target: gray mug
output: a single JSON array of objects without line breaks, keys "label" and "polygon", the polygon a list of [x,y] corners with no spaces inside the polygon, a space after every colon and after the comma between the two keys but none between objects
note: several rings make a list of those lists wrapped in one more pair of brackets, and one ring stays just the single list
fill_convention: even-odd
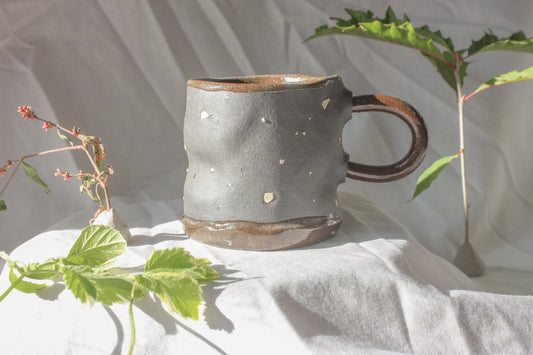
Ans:
[{"label": "gray mug", "polygon": [[[347,177],[370,182],[387,182],[406,176],[418,167],[424,157],[427,146],[427,132],[423,119],[412,106],[396,98],[380,95],[353,96],[344,86],[339,76],[317,77],[302,75],[262,75],[242,77],[195,79],[187,81],[187,99],[184,126],[184,141],[189,163],[184,188],[184,211],[183,222],[188,236],[198,241],[224,247],[255,250],[278,250],[306,245],[320,241],[335,234],[342,220],[337,199],[337,187]],[[394,164],[382,166],[372,166],[351,162],[342,145],[342,129],[352,117],[352,112],[383,111],[398,117],[408,125],[412,136],[410,149],[404,157]]]}]

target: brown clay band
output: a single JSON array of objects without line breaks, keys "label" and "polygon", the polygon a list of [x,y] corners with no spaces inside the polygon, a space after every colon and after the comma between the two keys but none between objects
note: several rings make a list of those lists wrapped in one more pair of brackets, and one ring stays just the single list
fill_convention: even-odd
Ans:
[{"label": "brown clay band", "polygon": [[371,182],[386,182],[396,180],[405,177],[415,170],[420,164],[424,158],[428,143],[428,134],[423,119],[413,107],[404,101],[390,96],[380,95],[366,95],[353,97],[353,112],[366,112],[375,111],[389,113],[399,118],[406,123],[409,128],[412,138],[410,148],[404,157],[393,164],[377,166],[361,164],[353,162],[348,162],[348,172],[347,177],[354,179]]}]

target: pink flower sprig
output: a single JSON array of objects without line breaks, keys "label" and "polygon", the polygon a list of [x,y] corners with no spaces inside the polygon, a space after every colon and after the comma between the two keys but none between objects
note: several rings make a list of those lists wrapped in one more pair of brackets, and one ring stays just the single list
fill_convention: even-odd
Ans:
[{"label": "pink flower sprig", "polygon": [[34,112],[31,108],[32,107],[28,106],[24,105],[25,106],[19,106],[17,112],[19,112],[21,114],[22,118],[29,119],[37,119],[37,118]]},{"label": "pink flower sprig", "polygon": [[68,180],[73,177],[73,175],[67,172],[62,171],[59,169],[58,168],[54,174],[54,176],[63,176],[65,181]]},{"label": "pink flower sprig", "polygon": [[[8,160],[6,165],[0,167],[0,177],[2,177],[13,164],[17,163],[8,180],[0,192],[1,197],[18,169],[22,165],[27,176],[37,183],[48,193],[48,187],[41,179],[34,168],[25,162],[26,159],[47,154],[73,150],[79,150],[83,151],[89,160],[94,170],[94,173],[86,173],[80,170],[79,174],[73,174],[57,169],[54,175],[63,177],[66,181],[76,176],[81,182],[80,191],[87,194],[92,200],[99,201],[100,205],[94,216],[95,219],[102,211],[111,209],[111,204],[107,180],[108,176],[113,174],[113,169],[108,165],[104,165],[103,160],[105,156],[105,150],[100,138],[81,134],[80,129],[75,126],[70,130],[68,130],[58,124],[42,119],[36,115],[30,106],[19,106],[17,111],[25,119],[35,119],[43,122],[42,128],[46,131],[51,128],[56,128],[60,137],[68,142],[70,146],[44,151],[22,157],[14,161]],[[0,210],[6,209],[4,200],[0,200]],[[79,141],[79,144],[75,144],[73,140]]]}]

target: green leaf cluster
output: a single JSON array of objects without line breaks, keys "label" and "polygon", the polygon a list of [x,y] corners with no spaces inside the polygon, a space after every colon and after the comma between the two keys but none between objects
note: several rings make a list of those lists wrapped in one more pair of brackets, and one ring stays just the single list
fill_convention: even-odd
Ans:
[{"label": "green leaf cluster", "polygon": [[[467,59],[476,54],[492,51],[505,51],[527,53],[533,53],[533,38],[527,38],[523,32],[519,31],[505,38],[499,38],[490,29],[478,40],[473,40],[468,48],[456,50],[453,42],[450,38],[443,36],[440,30],[432,31],[427,24],[420,27],[414,27],[408,16],[404,15],[401,19],[397,17],[393,9],[389,6],[383,18],[376,17],[371,11],[362,12],[350,9],[345,9],[350,18],[346,19],[338,18],[332,18],[337,21],[335,26],[324,25],[315,29],[315,34],[306,39],[307,40],[328,35],[347,35],[376,40],[417,50],[434,66],[441,77],[458,95],[463,93],[461,88],[467,75],[467,69],[470,63]],[[533,79],[533,66],[523,71],[514,71],[493,77],[485,82],[469,95],[463,97],[465,102],[476,94],[490,87],[525,80]],[[413,199],[430,186],[431,184],[448,165],[453,160],[465,152],[461,151],[459,154],[439,159],[424,172],[418,180]]]},{"label": "green leaf cluster", "polygon": [[[63,283],[81,303],[91,303],[98,302],[108,305],[119,303],[131,303],[144,297],[147,293],[152,292],[165,303],[169,310],[184,317],[199,320],[199,307],[202,302],[202,293],[201,284],[215,280],[221,275],[211,267],[208,259],[197,259],[181,247],[154,251],[147,261],[143,273],[132,273],[116,268],[111,267],[116,258],[123,254],[127,243],[118,231],[109,227],[98,225],[93,225],[83,229],[79,237],[75,242],[66,257],[53,258],[41,263],[24,264],[12,260],[4,253],[0,251],[0,257],[6,260],[10,266],[9,279],[12,286],[0,296],[1,302],[13,288],[26,293],[35,293],[48,287],[53,283]],[[47,282],[35,282],[35,280],[47,280]]]},{"label": "green leaf cluster", "polygon": [[327,35],[339,34],[348,35],[377,40],[417,50],[426,57],[437,70],[441,77],[453,90],[457,90],[456,71],[459,76],[462,86],[469,62],[465,60],[475,54],[490,51],[510,51],[528,53],[533,53],[533,38],[526,38],[523,32],[519,31],[506,38],[499,38],[490,30],[480,39],[474,42],[466,49],[456,50],[452,40],[442,35],[441,31],[433,31],[426,25],[419,27],[414,27],[406,14],[400,20],[391,7],[388,8],[383,18],[376,17],[370,10],[366,12],[346,9],[350,19],[333,18],[337,21],[335,26],[322,25],[315,30],[315,34],[306,39],[307,40]]}]

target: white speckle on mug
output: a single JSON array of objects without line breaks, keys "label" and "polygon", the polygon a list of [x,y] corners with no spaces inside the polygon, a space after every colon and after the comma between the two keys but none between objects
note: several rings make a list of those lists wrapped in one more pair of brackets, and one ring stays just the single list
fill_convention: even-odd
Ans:
[{"label": "white speckle on mug", "polygon": [[311,115],[309,118],[308,116],[308,120],[311,121],[312,119]]},{"label": "white speckle on mug", "polygon": [[314,172],[310,171],[309,170],[308,175],[312,175],[313,173]]},{"label": "white speckle on mug", "polygon": [[325,111],[330,101],[330,98],[327,98],[322,101],[322,106]]},{"label": "white speckle on mug", "polygon": [[285,164],[285,159],[280,159],[279,162],[282,166],[283,165]]},{"label": "white speckle on mug", "polygon": [[215,172],[215,170],[216,169],[212,168],[210,170],[211,173]]},{"label": "white speckle on mug", "polygon": [[273,193],[272,192],[268,192],[264,194],[264,202],[268,204],[272,202],[273,201],[275,197]]},{"label": "white speckle on mug", "polygon": [[312,202],[315,203],[316,203],[316,199],[313,199]]},{"label": "white speckle on mug", "polygon": [[331,234],[332,236],[335,235],[335,231],[332,231]]},{"label": "white speckle on mug", "polygon": [[229,100],[231,98],[229,96],[225,96],[225,100]]},{"label": "white speckle on mug", "polygon": [[300,135],[299,134],[299,132],[297,131],[293,134],[296,136]]},{"label": "white speckle on mug", "polygon": [[210,114],[206,111],[202,111],[200,114],[200,118],[202,119],[206,119],[209,118]]},{"label": "white speckle on mug", "polygon": [[306,136],[306,131],[303,131],[302,134],[304,136]]}]

